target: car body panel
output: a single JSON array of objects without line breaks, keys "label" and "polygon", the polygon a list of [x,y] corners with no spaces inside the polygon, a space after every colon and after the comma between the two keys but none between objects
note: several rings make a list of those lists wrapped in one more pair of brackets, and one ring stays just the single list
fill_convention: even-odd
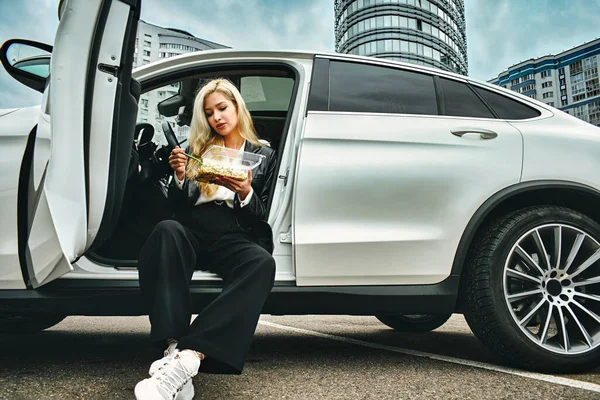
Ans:
[{"label": "car body panel", "polygon": [[[461,235],[474,212],[491,195],[504,187],[518,182],[521,174],[522,140],[520,132],[504,121],[435,116],[323,112],[309,112],[301,147],[296,183],[295,217],[296,275],[298,285],[377,285],[438,283],[449,276],[453,260]],[[499,134],[494,140],[481,140],[477,137],[456,137],[449,130],[468,127],[492,130]]]},{"label": "car body panel", "polygon": [[13,108],[11,109],[1,109],[0,112],[0,117],[7,115],[21,109],[17,108]]},{"label": "car body panel", "polygon": [[523,181],[550,180],[577,182],[600,190],[600,154],[599,150],[600,142],[600,129],[576,118],[560,112],[553,119],[525,122],[512,121],[511,124],[524,133],[524,150]]},{"label": "car body panel", "polygon": [[36,124],[40,111],[40,106],[21,109],[1,110],[0,115],[0,168],[4,171],[0,178],[0,232],[0,288],[7,289],[25,289],[25,285],[19,263],[17,232],[17,194],[19,182],[19,170],[29,135]]}]

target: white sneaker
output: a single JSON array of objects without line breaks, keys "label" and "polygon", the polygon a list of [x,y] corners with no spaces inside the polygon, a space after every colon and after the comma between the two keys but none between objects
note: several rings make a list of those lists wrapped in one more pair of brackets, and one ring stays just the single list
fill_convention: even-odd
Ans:
[{"label": "white sneaker", "polygon": [[[164,352],[164,356],[160,359],[153,362],[150,367],[149,371],[149,375],[152,376],[170,360],[174,357],[176,352],[178,342],[176,341],[170,343]],[[182,400],[194,397],[194,388],[191,379],[185,383],[182,389],[176,397],[175,400]]]},{"label": "white sneaker", "polygon": [[174,341],[175,342],[170,343],[166,350],[164,352],[164,356],[160,359],[153,362],[150,367],[149,371],[149,375],[152,376],[158,369],[164,365],[173,357],[174,357],[178,342]]},{"label": "white sneaker", "polygon": [[200,359],[195,351],[187,350],[181,351],[175,349],[172,356],[166,363],[156,370],[152,376],[139,382],[135,387],[135,395],[137,400],[191,400],[194,396],[194,391],[191,379],[197,374],[200,364]]}]

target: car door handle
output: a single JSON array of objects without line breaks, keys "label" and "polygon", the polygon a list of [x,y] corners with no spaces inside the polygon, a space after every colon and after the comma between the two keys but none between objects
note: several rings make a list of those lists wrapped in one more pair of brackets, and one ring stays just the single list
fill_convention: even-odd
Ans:
[{"label": "car door handle", "polygon": [[471,133],[478,134],[480,138],[485,140],[492,139],[496,138],[498,136],[496,132],[490,130],[479,128],[455,128],[449,131],[454,135],[458,137],[463,137],[463,135]]}]

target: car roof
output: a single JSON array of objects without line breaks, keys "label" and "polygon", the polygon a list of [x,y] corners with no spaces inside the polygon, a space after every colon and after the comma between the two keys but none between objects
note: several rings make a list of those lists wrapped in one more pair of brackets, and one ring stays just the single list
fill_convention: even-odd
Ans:
[{"label": "car roof", "polygon": [[242,58],[249,57],[272,58],[288,58],[312,60],[315,56],[320,57],[343,60],[382,65],[397,66],[401,66],[411,69],[448,76],[463,80],[470,80],[470,78],[459,74],[446,71],[441,69],[404,62],[379,58],[332,52],[301,50],[289,50],[285,49],[277,50],[251,49],[228,49],[212,49],[193,52],[189,52],[167,58],[137,67],[135,71],[144,69],[148,66],[153,65],[171,60],[176,60],[180,61],[202,59],[215,59],[218,54],[224,58]]},{"label": "car roof", "polygon": [[228,48],[224,49],[214,49],[183,53],[179,55],[166,58],[138,67],[134,70],[134,76],[155,72],[163,67],[188,61],[212,60],[216,59],[259,58],[273,58],[292,59],[311,60],[315,57],[320,57],[358,62],[374,65],[400,67],[418,72],[422,72],[474,83],[478,85],[520,100],[544,108],[548,111],[547,105],[503,87],[463,75],[432,67],[398,61],[359,55],[323,51],[295,50],[235,49]]}]

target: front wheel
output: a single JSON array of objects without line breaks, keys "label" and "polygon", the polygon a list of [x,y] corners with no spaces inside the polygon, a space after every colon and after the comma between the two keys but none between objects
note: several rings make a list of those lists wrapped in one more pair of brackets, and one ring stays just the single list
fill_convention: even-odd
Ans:
[{"label": "front wheel", "polygon": [[27,333],[33,333],[38,332],[53,326],[62,321],[65,317],[64,315],[39,313],[17,314],[12,313],[10,314],[0,314],[0,333],[10,334]]},{"label": "front wheel", "polygon": [[429,332],[441,326],[450,318],[452,314],[407,314],[403,315],[399,314],[400,315],[381,315],[375,317],[381,322],[399,332]]},{"label": "front wheel", "polygon": [[600,359],[600,225],[581,213],[560,206],[537,206],[516,211],[502,218],[487,228],[470,252],[464,272],[461,295],[466,299],[465,317],[474,334],[500,358],[516,366],[544,372],[563,373],[582,371],[599,366]]}]

